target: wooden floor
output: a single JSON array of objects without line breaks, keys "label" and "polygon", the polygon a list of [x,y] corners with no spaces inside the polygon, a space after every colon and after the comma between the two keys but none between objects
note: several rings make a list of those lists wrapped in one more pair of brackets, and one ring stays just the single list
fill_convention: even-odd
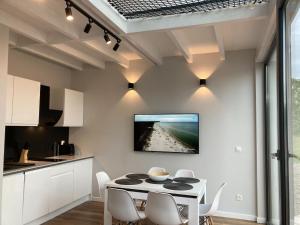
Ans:
[{"label": "wooden floor", "polygon": [[[58,217],[57,217],[50,221],[46,223],[43,224],[46,225],[103,225],[103,203],[95,202],[87,202],[73,209]],[[256,223],[252,222],[245,221],[220,218],[213,218],[215,223],[215,225],[256,225]],[[146,220],[141,224],[146,225],[153,225],[149,220]]]}]

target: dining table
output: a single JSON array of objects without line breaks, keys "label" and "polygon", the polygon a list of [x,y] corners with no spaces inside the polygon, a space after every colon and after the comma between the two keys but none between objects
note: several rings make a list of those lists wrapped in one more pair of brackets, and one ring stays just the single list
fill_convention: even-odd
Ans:
[{"label": "dining table", "polygon": [[107,183],[105,189],[104,212],[104,225],[112,225],[112,217],[108,209],[107,198],[108,200],[108,189],[113,188],[121,189],[127,191],[133,199],[138,200],[146,201],[149,192],[155,192],[166,193],[171,194],[178,205],[184,206],[188,207],[188,225],[199,225],[199,204],[206,204],[206,179],[187,178],[179,178],[169,177],[169,179],[163,182],[159,182],[153,181],[149,178],[147,174],[129,173],[131,174],[126,174]]}]

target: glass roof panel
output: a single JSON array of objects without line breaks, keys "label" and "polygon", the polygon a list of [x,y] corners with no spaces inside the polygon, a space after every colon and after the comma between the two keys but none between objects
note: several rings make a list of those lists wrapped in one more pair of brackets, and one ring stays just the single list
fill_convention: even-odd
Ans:
[{"label": "glass roof panel", "polygon": [[149,18],[153,17],[173,15],[190,13],[197,12],[207,12],[224,9],[242,7],[249,6],[253,7],[261,4],[266,3],[270,0],[107,0],[108,3],[114,8],[123,16],[127,19]]}]

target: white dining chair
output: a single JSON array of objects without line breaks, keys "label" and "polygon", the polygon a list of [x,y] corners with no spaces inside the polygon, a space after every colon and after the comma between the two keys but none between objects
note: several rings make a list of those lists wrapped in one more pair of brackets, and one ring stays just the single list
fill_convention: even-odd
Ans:
[{"label": "white dining chair", "polygon": [[161,193],[149,192],[148,195],[147,199],[147,203],[145,211],[147,218],[151,220],[154,224],[163,225],[177,225],[184,224],[188,223],[188,219],[182,216],[181,215],[177,207],[177,205],[172,195],[165,193]]},{"label": "white dining chair", "polygon": [[103,171],[99,172],[96,175],[98,183],[100,197],[103,201],[104,200],[105,192],[105,186],[110,180],[111,182],[111,179],[107,173]]},{"label": "white dining chair", "polygon": [[148,174],[150,173],[161,172],[166,172],[166,169],[165,168],[157,167],[153,167],[149,169]]},{"label": "white dining chair", "polygon": [[146,212],[140,211],[138,210],[134,201],[131,197],[129,193],[127,191],[119,189],[109,188],[108,191],[108,211],[111,213],[112,217],[122,222],[125,222],[129,224],[135,223],[146,218],[145,213]]},{"label": "white dining chair", "polygon": [[195,175],[193,170],[184,169],[181,169],[177,170],[177,171],[175,175],[175,179],[177,177],[184,177],[195,178]]},{"label": "white dining chair", "polygon": [[[199,207],[199,217],[202,218],[202,223],[200,224],[206,224],[211,225],[215,224],[213,222],[212,216],[214,216],[219,207],[219,206],[221,195],[225,186],[228,184],[225,181],[219,188],[216,194],[212,203],[208,204],[200,204]],[[188,210],[186,206],[181,212],[183,216],[187,217],[188,215]]]}]

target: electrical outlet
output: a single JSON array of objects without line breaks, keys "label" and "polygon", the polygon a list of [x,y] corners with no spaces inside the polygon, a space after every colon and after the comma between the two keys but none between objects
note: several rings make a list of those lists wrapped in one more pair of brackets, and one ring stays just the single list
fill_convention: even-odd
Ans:
[{"label": "electrical outlet", "polygon": [[243,195],[241,194],[237,194],[236,196],[236,200],[239,201],[243,201]]},{"label": "electrical outlet", "polygon": [[242,152],[242,147],[240,146],[235,146],[235,152]]}]

